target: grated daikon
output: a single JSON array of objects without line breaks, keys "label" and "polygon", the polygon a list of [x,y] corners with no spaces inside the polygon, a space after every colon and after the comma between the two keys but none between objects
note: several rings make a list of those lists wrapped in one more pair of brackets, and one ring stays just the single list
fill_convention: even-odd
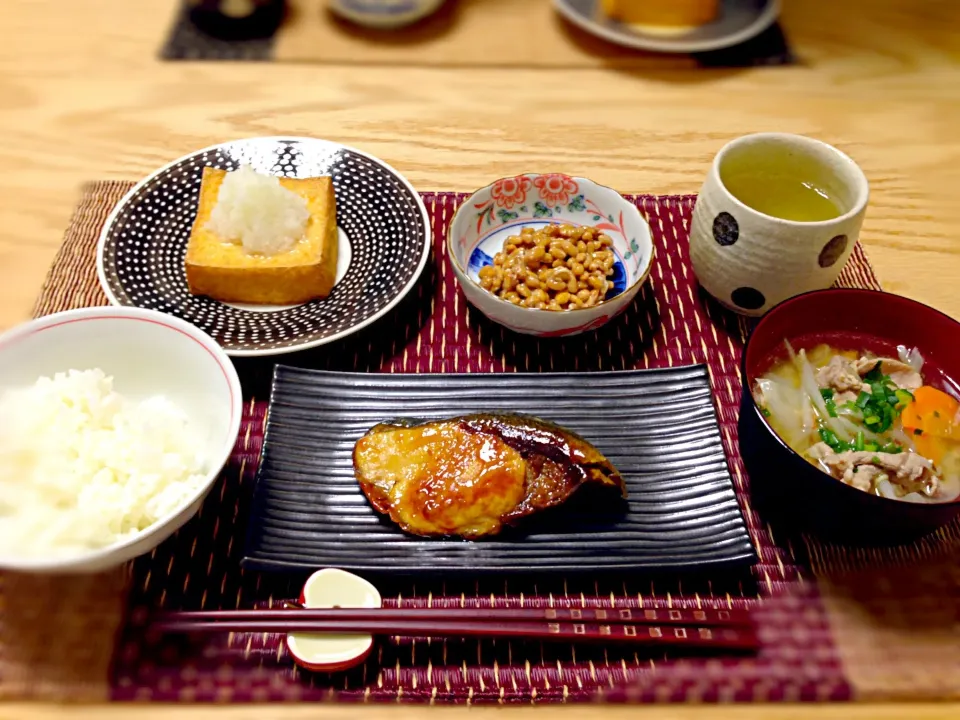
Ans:
[{"label": "grated daikon", "polygon": [[212,211],[206,227],[220,237],[231,242],[241,244],[247,253],[270,256],[290,251],[303,236],[310,216],[306,199],[283,187],[277,177],[257,173],[249,165],[243,165],[235,171],[227,173],[219,189],[218,200]]}]

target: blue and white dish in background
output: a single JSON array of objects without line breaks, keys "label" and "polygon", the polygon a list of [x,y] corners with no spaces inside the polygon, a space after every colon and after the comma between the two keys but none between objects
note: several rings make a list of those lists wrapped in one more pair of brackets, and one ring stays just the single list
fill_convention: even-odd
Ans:
[{"label": "blue and white dish in background", "polygon": [[[501,179],[478,191],[460,206],[451,223],[447,244],[455,273],[468,301],[489,318],[517,332],[544,337],[556,337],[576,334],[598,328],[628,307],[652,269],[654,249],[649,226],[635,205],[613,190],[586,179],[556,173],[536,174],[531,173]],[[604,301],[593,307],[558,311],[520,307],[498,297],[480,287],[478,275],[481,268],[491,263],[508,238],[519,234],[524,227],[540,228],[552,223],[595,227],[612,239],[615,258],[613,284]]]},{"label": "blue and white dish in background", "polygon": [[440,8],[445,0],[328,0],[327,5],[331,12],[359,25],[380,29],[394,29],[406,26],[418,21],[435,12]]}]

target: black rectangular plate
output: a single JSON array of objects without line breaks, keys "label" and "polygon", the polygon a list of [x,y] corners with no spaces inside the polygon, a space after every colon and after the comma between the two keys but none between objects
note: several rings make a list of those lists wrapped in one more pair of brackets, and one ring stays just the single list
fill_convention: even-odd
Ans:
[{"label": "black rectangular plate", "polygon": [[[306,370],[276,366],[270,408],[243,563],[246,568],[270,571],[300,571],[328,567],[371,573],[469,573],[596,572],[677,569],[754,563],[756,556],[735,493],[723,449],[706,368],[702,365],[660,370],[558,374],[357,374]],[[603,489],[584,488],[562,506],[532,517],[492,538],[469,542],[458,539],[426,539],[410,535],[372,509],[355,479],[351,456],[355,441],[378,422],[400,418],[440,419],[472,412],[510,412],[536,415],[579,433],[598,447],[622,473],[630,495],[625,503]]]}]

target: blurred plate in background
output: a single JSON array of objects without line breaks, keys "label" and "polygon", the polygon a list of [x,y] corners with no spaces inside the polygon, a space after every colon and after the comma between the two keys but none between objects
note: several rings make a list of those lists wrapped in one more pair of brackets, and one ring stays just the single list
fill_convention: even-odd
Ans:
[{"label": "blurred plate in background", "polygon": [[750,40],[767,29],[777,20],[780,10],[780,0],[721,0],[719,16],[713,22],[690,28],[677,28],[630,25],[608,18],[602,13],[601,0],[554,0],[555,7],[565,18],[586,32],[616,44],[640,50],[667,53],[699,53],[727,48]]}]

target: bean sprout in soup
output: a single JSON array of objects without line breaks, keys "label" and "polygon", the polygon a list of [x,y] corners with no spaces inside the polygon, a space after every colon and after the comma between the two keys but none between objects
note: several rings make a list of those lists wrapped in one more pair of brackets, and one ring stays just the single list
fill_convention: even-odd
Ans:
[{"label": "bean sprout in soup", "polygon": [[859,490],[887,498],[916,503],[943,503],[960,498],[960,401],[951,393],[933,386],[934,379],[924,377],[924,359],[916,349],[898,348],[897,357],[882,357],[866,351],[824,344],[797,351],[786,341],[786,356],[778,360],[753,383],[752,394],[771,427],[793,450],[827,474]]}]

